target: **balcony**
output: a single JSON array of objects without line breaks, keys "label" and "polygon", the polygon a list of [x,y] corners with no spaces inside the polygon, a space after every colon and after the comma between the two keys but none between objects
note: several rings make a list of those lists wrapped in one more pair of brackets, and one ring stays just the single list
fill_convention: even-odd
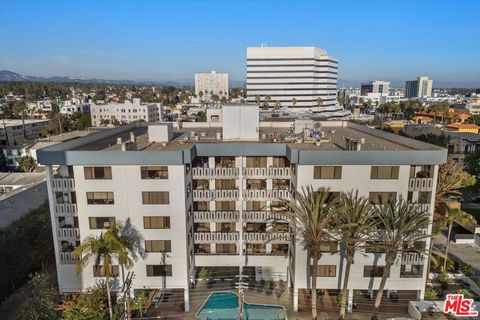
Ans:
[{"label": "balcony", "polygon": [[244,232],[243,235],[243,240],[249,243],[289,243],[291,238],[291,237],[290,233],[286,232],[275,232],[269,233],[265,232],[261,233],[249,232]]},{"label": "balcony", "polygon": [[73,256],[72,253],[73,252],[60,252],[60,263],[63,264],[76,264],[79,260],[79,259]]},{"label": "balcony", "polygon": [[432,207],[428,204],[414,204],[414,205],[417,209],[418,210],[424,212],[431,213],[430,208]]},{"label": "balcony", "polygon": [[52,179],[52,191],[75,191],[75,185],[74,178],[68,178],[56,177]]},{"label": "balcony", "polygon": [[408,191],[432,191],[433,185],[433,178],[410,178],[409,180],[409,184]]},{"label": "balcony", "polygon": [[55,204],[54,207],[54,211],[56,216],[76,216],[78,215],[77,206],[76,204]]},{"label": "balcony", "polygon": [[228,243],[237,242],[239,239],[239,233],[237,232],[195,232],[194,235],[194,243],[198,244],[201,243]]},{"label": "balcony", "polygon": [[239,196],[239,192],[235,189],[230,189],[232,190],[193,190],[193,200],[196,201],[200,201],[221,200],[219,201],[226,200],[237,200]]},{"label": "balcony", "polygon": [[58,228],[57,231],[57,235],[59,240],[76,240],[80,239],[79,229],[77,228]]},{"label": "balcony", "polygon": [[425,258],[423,254],[416,252],[408,252],[402,254],[402,258],[401,262],[402,264],[419,265],[424,265],[425,263]]},{"label": "balcony", "polygon": [[247,222],[264,222],[268,220],[272,220],[279,219],[281,218],[279,214],[269,211],[243,211],[242,214],[242,219]]},{"label": "balcony", "polygon": [[288,199],[292,196],[289,190],[281,190],[277,189],[269,190],[265,190],[245,189],[247,190],[243,190],[243,198],[251,200],[279,200]]},{"label": "balcony", "polygon": [[196,168],[192,168],[193,179],[204,179],[227,178],[238,178],[239,174],[239,168],[223,168],[219,167],[215,168],[211,168],[195,167]]},{"label": "balcony", "polygon": [[197,222],[237,222],[239,219],[239,212],[237,211],[195,211],[194,214],[194,221]]},{"label": "balcony", "polygon": [[267,167],[269,168],[261,167],[247,167],[242,169],[242,173],[245,178],[262,179],[272,178],[279,179],[290,179],[290,167]]}]

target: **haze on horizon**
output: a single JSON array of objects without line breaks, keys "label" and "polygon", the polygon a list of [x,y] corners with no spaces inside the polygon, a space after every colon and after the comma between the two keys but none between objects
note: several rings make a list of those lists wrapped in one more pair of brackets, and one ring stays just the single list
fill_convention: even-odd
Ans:
[{"label": "haze on horizon", "polygon": [[193,73],[215,70],[228,73],[231,80],[246,81],[246,48],[264,43],[273,46],[318,46],[339,59],[339,88],[345,82],[360,82],[377,79],[399,84],[423,74],[434,80],[434,87],[480,87],[480,35],[477,16],[480,9],[480,1],[471,0],[419,1],[382,1],[378,0],[356,1],[239,1],[150,1],[108,1],[0,0],[0,70],[8,70],[31,76],[66,76],[84,78],[179,81],[193,79]]}]

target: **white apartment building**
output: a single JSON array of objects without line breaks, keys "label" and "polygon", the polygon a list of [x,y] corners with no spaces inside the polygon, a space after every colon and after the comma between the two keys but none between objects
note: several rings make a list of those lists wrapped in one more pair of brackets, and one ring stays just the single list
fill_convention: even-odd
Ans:
[{"label": "white apartment building", "polygon": [[[247,101],[254,104],[260,97],[260,104],[264,103],[266,97],[270,97],[269,106],[273,107],[278,100],[282,106],[304,109],[318,108],[317,100],[320,96],[323,100],[322,107],[331,107],[336,106],[338,61],[335,57],[329,56],[325,50],[314,47],[248,47],[247,52]],[[296,98],[296,103],[293,107],[292,98]]]},{"label": "white apartment building", "polygon": [[362,83],[361,86],[361,95],[364,96],[368,94],[369,93],[378,93],[384,95],[389,95],[389,91],[390,83],[391,82],[385,81],[374,80],[367,83]]},{"label": "white apartment building", "polygon": [[128,99],[124,103],[112,104],[103,104],[99,105],[95,104],[90,105],[91,122],[94,127],[116,123],[128,123],[140,121],[151,122],[159,122],[163,117],[163,106],[158,103],[141,103],[140,98],[134,98],[131,103]]},{"label": "white apartment building", "polygon": [[[4,145],[13,146],[24,144],[25,142],[33,140],[41,137],[44,128],[52,125],[52,120],[43,120],[25,119],[23,126],[21,119],[5,119],[0,121],[0,145]],[[25,129],[25,135],[23,134]]]},{"label": "white apartment building", "polygon": [[410,98],[425,98],[432,97],[433,80],[429,80],[428,76],[419,76],[416,80],[410,81],[406,81],[405,86],[405,97]]},{"label": "white apartment building", "polygon": [[[136,262],[132,270],[135,274],[132,289],[154,289],[180,292],[187,312],[190,308],[191,285],[197,281],[202,270],[210,272],[208,277],[233,278],[241,272],[249,274],[252,280],[285,281],[293,291],[293,310],[302,309],[299,300],[311,285],[311,263],[308,253],[294,236],[288,222],[276,219],[276,205],[280,200],[290,198],[293,191],[308,185],[318,188],[330,188],[332,194],[356,190],[374,203],[383,203],[394,197],[402,197],[416,203],[432,215],[438,167],[447,157],[446,150],[429,144],[347,122],[302,120],[293,122],[259,122],[257,105],[223,106],[222,122],[170,124],[133,123],[43,149],[38,152],[39,162],[45,165],[53,230],[59,289],[64,293],[81,290],[93,285],[102,275],[91,263],[79,276],[75,272],[76,262],[70,253],[86,236],[99,234],[114,223],[129,221],[141,235],[147,254]],[[413,294],[417,298],[423,298],[427,271],[427,257],[421,254],[404,251],[395,263],[386,284],[387,295]],[[384,254],[368,248],[358,253],[351,271],[349,305],[351,311],[355,290],[371,296],[378,287],[385,262]],[[318,288],[335,292],[341,289],[345,264],[338,253],[338,244],[332,241],[324,250],[318,273]],[[114,265],[115,286],[121,288],[126,271]],[[428,240],[418,245],[428,249]],[[59,165],[59,171],[54,173],[53,166]]]},{"label": "white apartment building", "polygon": [[209,73],[195,73],[195,92],[196,96],[200,98],[200,92],[202,92],[204,96],[200,99],[205,99],[210,100],[212,94],[218,95],[220,98],[225,96],[228,100],[229,89],[228,80],[228,74],[224,73],[217,73],[216,71],[212,71]]}]

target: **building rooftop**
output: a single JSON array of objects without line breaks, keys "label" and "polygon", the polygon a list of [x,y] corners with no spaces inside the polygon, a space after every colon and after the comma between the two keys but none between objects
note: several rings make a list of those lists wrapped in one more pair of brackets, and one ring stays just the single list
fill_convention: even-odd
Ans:
[{"label": "building rooftop", "polygon": [[[20,119],[5,119],[5,126],[13,126],[22,125],[22,120]],[[26,119],[24,120],[25,124],[38,123],[50,122],[52,120],[48,119],[43,119],[45,120],[37,119]],[[0,126],[0,128],[3,128],[3,119],[2,121],[2,126]]]}]

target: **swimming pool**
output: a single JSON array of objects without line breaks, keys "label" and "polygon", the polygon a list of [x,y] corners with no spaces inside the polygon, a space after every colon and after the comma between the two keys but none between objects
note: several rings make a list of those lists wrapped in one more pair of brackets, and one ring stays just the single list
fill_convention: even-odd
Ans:
[{"label": "swimming pool", "polygon": [[[236,320],[238,317],[238,295],[232,292],[213,292],[201,308],[197,313],[197,318],[204,320]],[[284,308],[280,306],[266,305],[250,304],[244,302],[244,314],[243,318],[246,320],[286,320]]]}]

